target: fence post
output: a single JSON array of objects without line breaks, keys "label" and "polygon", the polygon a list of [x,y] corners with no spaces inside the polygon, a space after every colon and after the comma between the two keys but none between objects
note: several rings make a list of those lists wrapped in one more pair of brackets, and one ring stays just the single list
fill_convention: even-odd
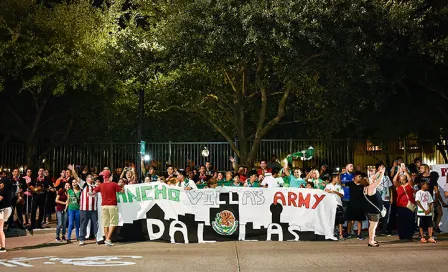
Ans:
[{"label": "fence post", "polygon": [[289,153],[289,154],[293,154],[293,142],[292,138],[290,138]]},{"label": "fence post", "polygon": [[113,155],[113,144],[111,141],[109,148],[109,167],[111,170],[112,172],[112,169],[115,169],[113,163],[114,162]]},{"label": "fence post", "polygon": [[169,148],[168,152],[169,150],[169,156],[168,161],[169,165],[171,165],[172,151],[172,145],[171,143],[173,142],[169,141],[168,150]]},{"label": "fence post", "polygon": [[347,138],[347,143],[346,158],[347,159],[346,163],[350,162],[353,163],[354,163],[353,159],[351,158],[350,145],[351,141],[350,143],[350,138]]}]

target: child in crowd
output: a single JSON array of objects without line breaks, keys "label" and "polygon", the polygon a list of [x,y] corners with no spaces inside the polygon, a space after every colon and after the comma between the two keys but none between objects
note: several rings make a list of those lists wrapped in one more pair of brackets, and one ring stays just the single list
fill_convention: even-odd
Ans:
[{"label": "child in crowd", "polygon": [[312,182],[307,182],[306,187],[308,189],[314,189],[314,183]]},{"label": "child in crowd", "polygon": [[342,199],[344,195],[344,192],[340,184],[339,175],[339,173],[333,173],[331,177],[331,183],[327,184],[325,188],[325,192],[333,194],[337,202],[336,214],[335,223],[335,227],[339,227],[339,240],[344,242],[345,238],[343,237],[343,233],[344,213],[342,203]]},{"label": "child in crowd", "polygon": [[[421,189],[417,192],[415,198],[418,208],[417,212],[418,220],[418,224],[422,243],[436,243],[435,239],[432,237],[433,233],[433,222],[432,217],[433,199],[431,195],[428,191],[429,187],[428,183],[423,180],[420,184]],[[424,230],[426,227],[428,230],[428,235],[430,237],[426,241],[424,234]]]}]

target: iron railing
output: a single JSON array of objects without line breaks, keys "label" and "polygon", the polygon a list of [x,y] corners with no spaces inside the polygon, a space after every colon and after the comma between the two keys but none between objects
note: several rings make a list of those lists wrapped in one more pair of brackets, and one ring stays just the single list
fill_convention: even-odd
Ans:
[{"label": "iron railing", "polygon": [[[382,141],[339,139],[325,140],[290,139],[288,140],[262,140],[256,160],[264,158],[268,160],[275,154],[280,160],[291,153],[306,149],[310,146],[314,147],[316,151],[313,160],[303,162],[299,161],[294,163],[298,167],[308,167],[326,164],[333,168],[342,167],[348,162],[352,162],[363,168],[381,161],[392,164],[393,159],[399,156],[403,157],[409,164],[416,157],[422,158],[424,163],[432,164],[443,163],[443,158],[433,141],[414,140],[396,141]],[[46,154],[42,163],[54,174],[70,164],[86,165],[92,168],[100,169],[105,166],[112,168],[123,167],[126,162],[138,162],[140,147],[139,143],[110,143],[96,144],[90,143],[88,144],[75,144],[59,146]],[[193,164],[199,165],[209,161],[220,171],[231,169],[229,157],[235,155],[228,142],[159,142],[159,143],[146,143],[146,152],[150,157],[150,162],[160,170],[165,170],[166,165],[170,164],[180,168]],[[25,166],[26,162],[25,153],[25,146],[21,144],[1,143],[0,148],[0,168],[11,168]],[[42,145],[33,159],[37,160],[46,145]],[[209,157],[203,157],[201,153],[205,146],[209,151]]]}]

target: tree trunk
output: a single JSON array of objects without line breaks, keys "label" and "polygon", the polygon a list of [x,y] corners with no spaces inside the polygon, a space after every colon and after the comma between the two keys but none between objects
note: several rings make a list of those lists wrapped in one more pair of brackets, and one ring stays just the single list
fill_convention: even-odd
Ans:
[{"label": "tree trunk", "polygon": [[25,150],[25,158],[26,164],[28,168],[32,169],[37,166],[38,166],[38,162],[36,162],[36,157],[35,157],[37,146],[37,145],[35,141],[30,141],[26,143]]}]

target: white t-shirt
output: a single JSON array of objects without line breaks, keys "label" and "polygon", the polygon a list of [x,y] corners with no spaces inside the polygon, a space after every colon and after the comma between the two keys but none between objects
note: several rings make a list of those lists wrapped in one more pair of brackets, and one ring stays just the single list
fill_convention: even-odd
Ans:
[{"label": "white t-shirt", "polygon": [[[328,190],[337,192],[343,195],[344,197],[344,190],[343,190],[341,185],[337,184],[334,185],[330,183],[326,185],[325,190]],[[332,193],[336,200],[338,205],[342,206],[342,199],[339,195],[335,194]]]},{"label": "white t-shirt", "polygon": [[393,185],[389,177],[385,175],[377,188],[377,192],[378,190],[381,194],[381,197],[383,201],[389,201],[390,199],[390,192],[389,188],[393,186]]},{"label": "white t-shirt", "polygon": [[[431,195],[428,191],[424,191],[420,190],[416,193],[415,200],[416,201],[420,202],[421,206],[426,210],[430,209],[429,208],[429,204],[432,203],[433,203],[433,199]],[[418,206],[417,215],[420,216],[432,216],[432,210],[430,214],[426,215],[425,214],[423,210],[419,207]]]},{"label": "white t-shirt", "polygon": [[182,182],[181,181],[180,186],[179,185],[179,183],[173,186],[181,187],[183,188],[190,187],[192,189],[198,189],[196,185],[193,180],[186,180]]},{"label": "white t-shirt", "polygon": [[261,184],[261,186],[263,186],[267,185],[269,189],[270,188],[277,188],[284,184],[284,183],[283,179],[279,177],[280,178],[274,178],[271,173],[266,173],[264,178]]}]

